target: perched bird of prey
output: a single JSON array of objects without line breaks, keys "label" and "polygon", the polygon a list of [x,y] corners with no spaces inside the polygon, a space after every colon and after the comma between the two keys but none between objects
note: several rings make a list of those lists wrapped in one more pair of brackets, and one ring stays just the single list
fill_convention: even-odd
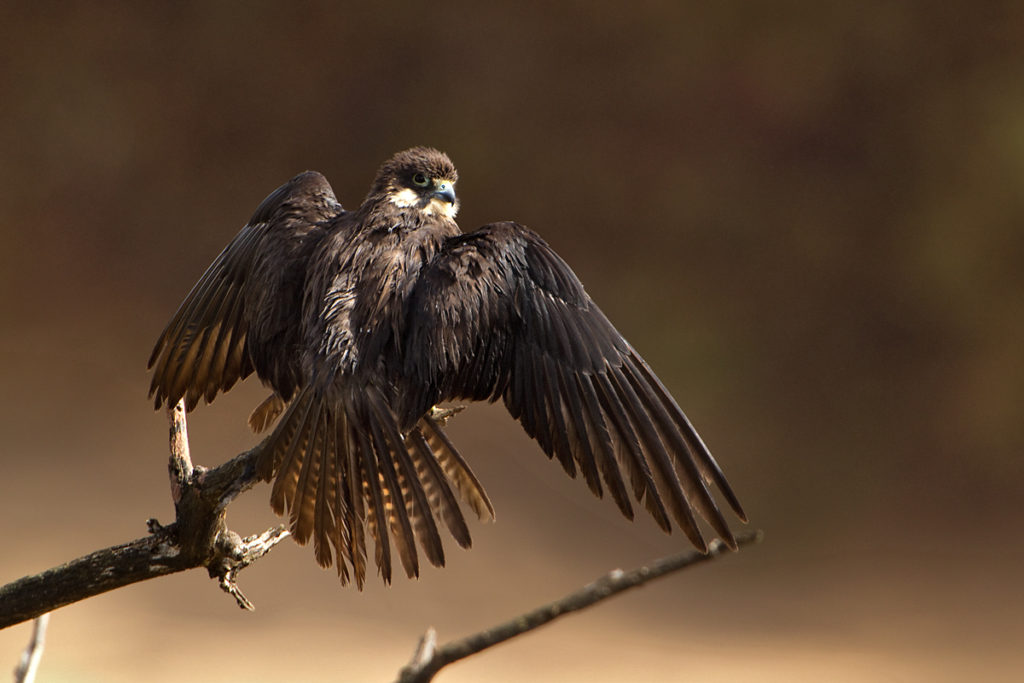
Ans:
[{"label": "perched bird of prey", "polygon": [[300,544],[312,538],[317,560],[324,568],[334,563],[343,582],[365,580],[367,538],[372,539],[379,574],[390,582],[392,543],[408,576],[419,575],[418,547],[435,567],[444,564],[440,522],[463,548],[471,539],[457,499],[461,497],[482,520],[493,517],[493,508],[482,486],[443,430],[444,401],[501,400],[530,436],[574,478],[578,472],[597,497],[607,491],[626,518],[634,518],[633,501],[640,502],[667,533],[675,522],[698,549],[708,548],[695,519],[701,516],[731,548],[736,542],[709,489],[716,487],[740,519],[747,519],[718,465],[664,385],[590,298],[572,270],[536,233],[514,222],[497,222],[463,234],[457,225],[456,170],[446,154],[420,146],[398,153],[380,167],[364,202],[353,211],[343,209],[325,178],[317,172],[304,172],[270,194],[189,293],[158,340],[149,361],[156,406],[172,406],[183,398],[189,411],[254,372],[274,393],[255,410],[249,421],[256,432],[278,421],[259,449],[258,474],[272,485],[271,503],[277,514],[289,513],[292,534]]}]

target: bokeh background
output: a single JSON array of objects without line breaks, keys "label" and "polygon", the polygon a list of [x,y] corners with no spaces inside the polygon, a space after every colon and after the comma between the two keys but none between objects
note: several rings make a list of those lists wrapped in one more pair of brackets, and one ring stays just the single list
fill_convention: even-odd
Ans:
[{"label": "bokeh background", "polygon": [[[169,521],[165,419],[145,400],[149,348],[184,294],[268,192],[302,169],[322,170],[346,207],[359,204],[380,161],[401,148],[424,143],[447,150],[460,170],[463,228],[512,217],[536,229],[572,264],[597,301],[664,379],[712,447],[765,539],[762,545],[648,587],[455,666],[440,676],[443,681],[904,681],[1015,680],[1024,666],[1021,521],[1024,423],[1024,5],[1013,2],[518,2],[510,3],[4,3],[0,10],[0,409],[0,582],[142,535],[147,517]],[[645,519],[631,524],[548,461],[500,407],[478,406],[457,418],[450,431],[492,494],[499,520],[474,527],[474,550],[449,549],[449,568],[358,593],[315,566],[310,551],[288,542],[240,577],[258,611],[243,614],[200,570],[127,588],[55,612],[40,673],[42,681],[232,680],[391,681],[429,624],[447,641],[562,595],[614,567],[630,567],[686,546]],[[191,417],[193,457],[200,464],[216,465],[255,443],[244,420],[264,391],[252,380]],[[243,535],[275,523],[263,485],[232,506],[228,521]],[[30,632],[25,624],[0,632],[0,668],[13,665]]]}]

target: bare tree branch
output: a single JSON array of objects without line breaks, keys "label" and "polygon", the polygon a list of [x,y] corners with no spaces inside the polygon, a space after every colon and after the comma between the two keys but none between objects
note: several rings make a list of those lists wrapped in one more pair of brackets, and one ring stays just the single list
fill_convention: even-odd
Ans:
[{"label": "bare tree branch", "polygon": [[[546,624],[561,616],[584,609],[629,589],[690,566],[709,561],[723,554],[727,547],[717,539],[711,543],[707,554],[691,551],[656,560],[648,565],[626,572],[617,569],[575,592],[499,625],[436,648],[436,632],[431,627],[420,640],[410,663],[402,669],[396,683],[425,683],[432,680],[439,670],[447,665]],[[763,536],[760,530],[737,535],[737,545],[742,546],[760,542]]]},{"label": "bare tree branch", "polygon": [[14,672],[14,683],[33,683],[35,678],[44,648],[46,631],[49,619],[49,613],[42,615],[35,619],[31,638]]},{"label": "bare tree branch", "polygon": [[[213,470],[193,465],[189,451],[184,408],[181,402],[167,413],[170,424],[170,456],[168,465],[171,493],[177,517],[172,524],[163,527],[154,518],[147,522],[151,535],[93,553],[35,575],[25,577],[0,588],[0,628],[36,618],[62,606],[136,582],[202,566],[243,609],[253,609],[252,603],[243,595],[236,582],[237,573],[270,551],[275,545],[290,534],[282,525],[244,539],[226,527],[226,508],[233,499],[256,483],[256,449],[245,452]],[[711,542],[707,555],[692,551],[661,559],[629,572],[614,571],[570,595],[487,630],[438,647],[433,627],[421,638],[411,662],[401,670],[397,683],[422,683],[431,680],[442,667],[537,628],[565,614],[584,609],[621,592],[689,566],[708,561],[721,555],[727,547],[719,541]],[[20,681],[30,681],[42,650],[45,619],[40,619],[19,672]],[[737,543],[742,546],[761,541],[760,531],[737,535]]]},{"label": "bare tree branch", "polygon": [[244,539],[226,527],[226,507],[234,498],[257,482],[255,448],[213,469],[193,466],[190,458],[183,405],[179,403],[168,415],[170,423],[170,458],[168,466],[177,519],[165,527],[149,519],[149,536],[98,551],[38,574],[24,577],[0,588],[0,628],[23,622],[60,607],[122,586],[168,574],[203,566],[244,609],[252,609],[252,605],[239,590],[235,582],[237,573],[263,555],[289,534],[282,526]]}]

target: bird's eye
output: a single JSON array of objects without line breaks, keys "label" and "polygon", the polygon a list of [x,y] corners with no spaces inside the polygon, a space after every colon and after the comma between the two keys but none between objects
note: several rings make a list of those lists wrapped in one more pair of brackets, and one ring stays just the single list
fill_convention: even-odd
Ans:
[{"label": "bird's eye", "polygon": [[424,187],[428,185],[429,181],[425,174],[421,173],[416,173],[412,179],[414,184],[418,186]]}]

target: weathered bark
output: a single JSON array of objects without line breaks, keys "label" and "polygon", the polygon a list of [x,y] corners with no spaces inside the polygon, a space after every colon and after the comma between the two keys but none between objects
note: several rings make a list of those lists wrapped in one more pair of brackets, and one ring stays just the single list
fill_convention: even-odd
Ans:
[{"label": "weathered bark", "polygon": [[133,583],[201,566],[207,568],[211,576],[219,580],[221,588],[233,596],[241,607],[251,609],[252,605],[240,592],[235,582],[237,572],[260,557],[289,533],[282,527],[276,527],[256,536],[244,538],[226,528],[226,509],[229,502],[256,483],[254,450],[242,454],[214,469],[193,467],[189,454],[183,406],[169,411],[171,451],[169,471],[176,516],[175,522],[163,527],[153,519],[148,522],[151,535],[101,550],[37,574],[24,577],[0,588],[0,628],[26,621],[65,605]]}]

